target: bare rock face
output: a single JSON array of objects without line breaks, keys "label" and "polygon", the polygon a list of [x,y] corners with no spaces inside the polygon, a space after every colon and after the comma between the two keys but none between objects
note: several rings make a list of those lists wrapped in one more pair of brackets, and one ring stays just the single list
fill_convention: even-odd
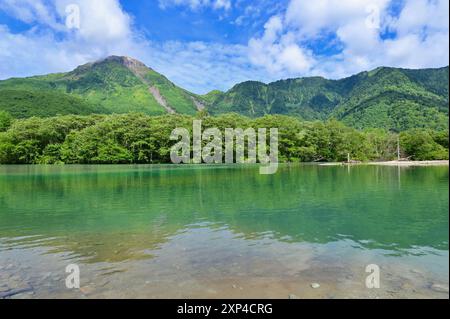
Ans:
[{"label": "bare rock face", "polygon": [[174,114],[176,113],[174,109],[168,105],[167,101],[165,99],[160,93],[159,89],[155,86],[151,86],[150,88],[149,86],[149,91],[160,105],[164,107],[169,114]]},{"label": "bare rock face", "polygon": [[96,63],[105,63],[111,62],[118,63],[122,65],[128,69],[138,78],[145,84],[148,85],[148,90],[159,104],[170,114],[175,114],[176,112],[168,103],[157,87],[150,82],[145,76],[149,71],[152,71],[152,69],[148,67],[143,63],[135,59],[125,56],[110,56]]},{"label": "bare rock face", "polygon": [[100,60],[94,63],[112,62],[116,62],[125,66],[129,68],[140,68],[145,67],[143,68],[149,69],[145,64],[135,59],[125,56],[110,56],[106,58],[101,60]]},{"label": "bare rock face", "polygon": [[206,109],[206,106],[202,103],[193,97],[191,97],[192,100],[198,111],[202,111]]},{"label": "bare rock face", "polygon": [[152,69],[148,67],[143,63],[135,59],[128,57],[119,57],[120,61],[119,63],[123,64],[126,67],[136,75],[139,77],[143,77],[147,72],[151,70]]},{"label": "bare rock face", "polygon": [[129,57],[123,56],[109,56],[109,57],[93,62],[88,63],[78,66],[76,69],[68,73],[72,76],[77,77],[81,75],[85,72],[94,67],[106,63],[111,63],[111,62],[120,64],[127,68],[137,76],[142,78],[147,72],[153,70],[148,67],[143,63],[135,59]]}]

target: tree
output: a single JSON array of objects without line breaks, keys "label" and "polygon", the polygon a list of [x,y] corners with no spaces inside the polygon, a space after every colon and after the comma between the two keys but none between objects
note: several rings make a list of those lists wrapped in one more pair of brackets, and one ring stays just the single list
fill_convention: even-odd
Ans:
[{"label": "tree", "polygon": [[0,111],[0,132],[3,132],[7,130],[11,125],[13,121],[13,117],[7,112],[3,111]]},{"label": "tree", "polygon": [[414,129],[407,131],[400,133],[400,141],[402,149],[414,160],[428,160],[449,159],[448,150],[441,145],[435,142],[429,130],[423,129]]}]

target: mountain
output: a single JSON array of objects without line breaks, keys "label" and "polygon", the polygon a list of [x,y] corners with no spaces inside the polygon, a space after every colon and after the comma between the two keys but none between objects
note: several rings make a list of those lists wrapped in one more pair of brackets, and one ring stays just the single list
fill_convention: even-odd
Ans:
[{"label": "mountain", "polygon": [[267,84],[259,82],[251,81],[238,84],[226,93],[216,94],[216,99],[207,107],[211,114],[218,114],[226,112],[234,112],[252,117],[258,117],[267,114],[283,114],[297,116],[307,120],[323,120],[333,117],[351,126],[359,128],[370,127],[380,127],[397,130],[401,130],[413,127],[423,127],[444,128],[448,127],[448,109],[449,97],[448,93],[449,75],[449,68],[414,70],[382,67],[369,72],[365,72],[340,80],[330,80],[320,77],[314,77],[283,80]]},{"label": "mountain", "polygon": [[17,118],[26,118],[34,116],[43,117],[49,117],[57,115],[75,114],[78,115],[87,115],[95,113],[109,113],[107,109],[102,107],[93,105],[84,99],[80,97],[49,90],[23,89],[0,89],[0,111],[5,111]]},{"label": "mountain", "polygon": [[7,111],[16,117],[26,117],[35,115],[48,116],[59,114],[117,113],[138,112],[153,115],[168,113],[175,113],[194,114],[203,106],[196,95],[176,86],[165,77],[138,61],[128,57],[111,56],[103,60],[83,65],[70,72],[25,78],[16,78],[0,81],[0,110]]},{"label": "mountain", "polygon": [[449,82],[449,68],[412,70],[382,67],[368,72],[364,72],[339,80],[330,80],[320,77],[310,77],[282,80],[267,84],[261,82],[249,81],[238,84],[226,92],[214,91],[202,96],[194,94],[175,85],[162,75],[137,60],[127,57],[112,56],[99,61],[83,65],[70,72],[23,78],[16,78],[0,81],[0,110],[7,111],[15,117],[46,116],[69,114],[114,113],[140,112],[152,115],[171,113],[192,114],[205,109],[212,115],[234,112],[251,117],[257,117],[269,114],[282,114],[300,117],[306,120],[323,120],[334,118],[356,128],[378,127],[394,130],[403,130],[415,127],[428,127],[438,129],[448,128],[449,98],[448,88]]}]

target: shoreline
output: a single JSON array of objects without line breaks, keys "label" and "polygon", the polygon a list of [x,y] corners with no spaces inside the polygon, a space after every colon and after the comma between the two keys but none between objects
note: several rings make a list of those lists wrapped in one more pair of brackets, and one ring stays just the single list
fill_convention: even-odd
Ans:
[{"label": "shoreline", "polygon": [[373,165],[394,166],[449,166],[449,160],[430,160],[428,161],[396,161],[376,162],[371,162],[368,164]]},{"label": "shoreline", "polygon": [[[242,163],[241,164],[235,163],[229,164],[225,163],[209,164],[204,163],[196,164],[191,163],[187,164],[159,163],[88,163],[90,164],[74,163],[67,164],[65,163],[43,164],[15,164],[0,164],[0,167],[52,167],[77,167],[96,166],[100,167],[117,166],[154,166],[169,167],[173,166],[196,167],[207,167],[230,166],[261,165],[261,163],[246,164]],[[367,165],[392,166],[449,166],[449,160],[443,160],[409,161],[374,161],[362,162],[356,161],[348,163],[349,162],[324,162],[320,163],[316,162],[279,162],[278,165],[308,164],[312,164],[320,166],[341,166],[348,165],[346,166]]]},{"label": "shoreline", "polygon": [[370,162],[351,163],[347,163],[343,162],[339,163],[328,163],[318,164],[321,166],[330,166],[351,165],[368,165],[391,166],[400,166],[404,167],[425,166],[449,166],[449,160],[439,160],[417,161],[398,161],[393,161]]}]

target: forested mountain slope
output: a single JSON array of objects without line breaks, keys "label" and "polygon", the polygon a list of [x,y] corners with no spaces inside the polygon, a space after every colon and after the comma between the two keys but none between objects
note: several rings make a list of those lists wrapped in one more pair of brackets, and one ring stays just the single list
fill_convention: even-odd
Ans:
[{"label": "forested mountain slope", "polygon": [[448,91],[449,79],[449,68],[413,70],[383,67],[339,80],[330,80],[320,77],[311,77],[282,80],[267,84],[261,82],[249,81],[238,84],[226,92],[214,91],[202,96],[187,91],[175,85],[162,75],[137,60],[126,57],[112,56],[103,60],[83,65],[70,72],[25,78],[16,78],[0,81],[0,111],[5,111],[17,118],[36,116],[46,117],[55,115],[76,114],[80,115],[139,112],[150,115],[173,113],[193,115],[204,110],[212,115],[235,113],[251,117],[259,117],[268,114],[279,114],[295,116],[305,120],[324,120],[334,118],[356,128],[381,128],[398,131],[414,128],[448,129],[449,97]]},{"label": "forested mountain slope", "polygon": [[[17,117],[27,117],[27,115],[37,115],[46,116],[60,114],[115,113],[141,112],[146,114],[155,115],[167,113],[174,113],[195,114],[198,110],[196,96],[176,86],[165,77],[136,60],[126,57],[112,56],[98,62],[90,63],[80,66],[71,72],[26,78],[14,78],[0,82],[0,110],[5,110]],[[49,95],[45,111],[41,109],[43,95]],[[29,110],[35,106],[36,110]]]},{"label": "forested mountain slope", "polygon": [[437,69],[411,70],[382,67],[369,72],[365,72],[340,80],[329,80],[319,77],[291,79],[279,81],[268,84],[252,81],[240,83],[227,92],[218,95],[209,107],[210,113],[215,114],[234,112],[253,117],[257,117],[267,114],[282,114],[298,116],[307,120],[335,118],[356,128],[371,127],[377,127],[398,130],[402,130],[414,127],[422,127],[443,128],[448,127],[448,94],[449,72],[448,67]]}]

